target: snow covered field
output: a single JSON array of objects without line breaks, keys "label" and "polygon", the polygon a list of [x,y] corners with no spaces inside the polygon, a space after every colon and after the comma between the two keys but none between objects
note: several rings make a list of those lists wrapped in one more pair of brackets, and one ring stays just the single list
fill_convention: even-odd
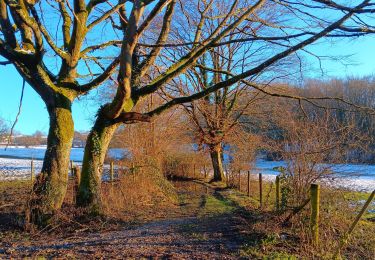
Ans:
[{"label": "snow covered field", "polygon": [[[366,192],[372,192],[375,188],[375,179],[358,178],[350,177],[341,177],[339,178],[335,178],[333,181],[332,178],[331,178],[324,180],[321,181],[321,183],[327,186],[352,190]],[[266,181],[270,181],[274,182],[276,178],[277,175],[264,174],[263,177]]]},{"label": "snow covered field", "polygon": [[[26,179],[30,178],[30,172],[31,158],[34,158],[34,167],[36,173],[40,172],[45,151],[45,147],[34,147],[30,148],[20,147],[10,147],[5,151],[3,147],[0,147],[0,181],[5,180]],[[352,164],[348,165],[338,164],[333,167],[333,171],[338,173],[333,181],[331,177],[330,179],[324,180],[325,185],[340,187],[361,191],[372,191],[375,187],[375,165],[358,165]],[[285,162],[279,161],[267,161],[260,159],[258,159],[255,164],[255,168],[252,173],[263,173],[264,179],[270,181],[274,181],[279,172],[273,169],[276,167],[285,166]],[[83,148],[72,148],[71,155],[71,159],[80,165],[83,155]],[[120,149],[111,149],[110,152],[112,157],[118,158],[124,155],[124,151]]]},{"label": "snow covered field", "polygon": [[[0,158],[0,180],[5,180],[26,179],[30,179],[31,177],[31,160],[25,159]],[[35,159],[34,164],[35,172],[39,172],[41,169],[42,165],[42,161],[38,160],[37,162]]]},{"label": "snow covered field", "polygon": [[[349,189],[359,191],[365,191],[370,192],[375,189],[375,165],[355,164],[337,164],[332,166],[331,170],[337,174],[321,181],[323,183],[328,186]],[[264,179],[270,181],[274,181],[279,172],[273,168],[287,165],[282,161],[269,161],[258,159],[255,165],[255,172],[263,173]]]}]

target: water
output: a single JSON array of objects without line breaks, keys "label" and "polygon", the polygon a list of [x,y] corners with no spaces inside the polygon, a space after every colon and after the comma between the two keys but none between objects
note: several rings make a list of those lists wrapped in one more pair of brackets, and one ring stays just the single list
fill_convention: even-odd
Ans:
[{"label": "water", "polygon": [[[43,160],[46,150],[46,146],[41,146],[39,147],[34,147],[30,148],[22,147],[8,147],[6,151],[4,147],[0,147],[0,157],[13,158],[19,158],[30,159],[32,158],[38,160]],[[76,162],[82,162],[84,152],[84,148],[72,148],[71,150],[70,159]],[[126,151],[123,149],[118,149],[114,148],[109,150],[109,156],[115,159],[121,159],[126,155]]]}]

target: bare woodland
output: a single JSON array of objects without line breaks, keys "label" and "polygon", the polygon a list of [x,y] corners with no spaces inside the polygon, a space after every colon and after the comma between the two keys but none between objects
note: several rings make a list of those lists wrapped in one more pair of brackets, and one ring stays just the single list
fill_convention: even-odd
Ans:
[{"label": "bare woodland", "polygon": [[[364,161],[373,159],[374,109],[374,78],[323,81],[309,80],[301,87],[291,84],[303,78],[307,60],[319,63],[322,58],[312,52],[309,46],[329,41],[338,42],[347,39],[358,41],[374,33],[374,1],[350,1],[312,0],[308,1],[248,0],[219,1],[215,0],[59,0],[0,0],[0,66],[14,66],[22,78],[39,96],[48,110],[49,124],[47,147],[42,169],[35,182],[28,202],[27,219],[42,228],[60,211],[67,193],[69,175],[70,151],[75,133],[72,108],[74,102],[98,89],[101,97],[96,99],[99,108],[85,144],[81,173],[75,201],[77,207],[87,209],[88,214],[99,215],[104,213],[103,196],[108,192],[102,190],[103,167],[110,147],[125,148],[132,157],[123,163],[133,171],[156,169],[166,175],[178,175],[178,171],[203,171],[201,166],[213,168],[212,182],[227,183],[226,170],[237,171],[247,169],[259,150],[287,159],[290,163],[285,171],[292,195],[290,200],[296,203],[305,200],[309,185],[331,170],[316,166],[323,162],[339,162],[347,159]],[[224,169],[223,153],[230,154],[231,169]],[[9,126],[0,122],[0,136],[9,131]]]}]

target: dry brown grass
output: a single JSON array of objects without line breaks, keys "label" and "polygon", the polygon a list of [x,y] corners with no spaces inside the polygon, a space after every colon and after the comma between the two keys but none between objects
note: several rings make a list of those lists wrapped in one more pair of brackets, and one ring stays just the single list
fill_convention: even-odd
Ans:
[{"label": "dry brown grass", "polygon": [[[147,168],[133,173],[128,171],[120,173],[120,177],[118,180],[111,183],[106,183],[102,184],[103,200],[106,215],[129,221],[133,221],[158,218],[165,216],[167,209],[175,207],[177,200],[177,196],[174,187],[158,172],[148,169]],[[149,215],[151,211],[153,214]],[[154,209],[160,209],[158,211]]]},{"label": "dry brown grass", "polygon": [[[88,233],[99,233],[126,227],[135,222],[151,221],[162,218],[167,219],[178,218],[190,213],[179,213],[179,205],[182,199],[176,200],[174,188],[161,177],[146,170],[133,175],[128,172],[122,174],[120,180],[113,182],[104,182],[102,186],[106,216],[94,218],[86,215],[83,210],[74,208],[74,199],[73,179],[69,183],[69,188],[63,208],[56,216],[50,226],[43,230],[35,230],[29,233],[22,230],[15,220],[20,220],[30,188],[30,182],[8,182],[0,184],[0,205],[14,204],[15,207],[0,207],[0,247],[5,247],[10,244],[41,239],[68,240],[73,237],[81,237]],[[290,213],[274,214],[274,187],[269,193],[269,203],[260,211],[257,206],[258,192],[257,179],[252,179],[251,194],[251,199],[230,190],[222,190],[221,194],[226,193],[225,201],[234,201],[246,210],[242,213],[247,216],[247,223],[242,223],[240,229],[248,238],[242,249],[242,254],[253,259],[269,257],[295,256],[302,259],[330,259],[340,238],[349,227],[360,207],[360,201],[366,198],[367,194],[326,189],[322,189],[321,198],[320,244],[317,248],[311,244],[309,229],[309,204],[304,210],[294,217],[289,225],[282,225],[284,219]],[[349,241],[348,245],[343,252],[344,259],[373,259],[375,240],[375,227],[373,216],[366,215],[367,220],[360,221]],[[184,190],[185,194],[196,194],[198,201],[202,191],[197,192],[197,187],[186,182],[180,182],[185,186],[176,189]],[[270,187],[270,183],[264,183],[265,195]],[[241,193],[247,193],[243,188]],[[237,201],[243,199],[243,204]]]},{"label": "dry brown grass", "polygon": [[[268,202],[264,203],[263,209],[254,215],[250,215],[248,232],[251,234],[259,234],[257,242],[252,235],[249,235],[248,246],[244,246],[244,254],[255,258],[267,256],[268,257],[286,257],[293,256],[304,259],[332,259],[333,256],[340,240],[356,217],[362,206],[364,200],[370,195],[365,193],[355,192],[324,188],[321,191],[320,218],[319,226],[320,242],[317,247],[313,244],[309,227],[310,223],[310,204],[307,204],[304,209],[293,217],[290,222],[286,223],[283,221],[290,215],[292,206],[299,206],[297,205],[290,205],[289,210],[277,213],[275,211],[275,194],[273,188],[270,193]],[[343,259],[374,259],[375,253],[375,227],[374,216],[375,204],[373,203],[369,211],[358,224],[349,238],[347,245],[342,252]],[[252,203],[257,204],[259,191],[256,180],[252,179],[251,192]],[[267,181],[264,185],[264,190],[269,190],[271,184]],[[241,191],[246,194],[247,189],[243,187]],[[249,212],[254,212],[250,207],[246,207]],[[264,197],[263,201],[268,200]]]}]

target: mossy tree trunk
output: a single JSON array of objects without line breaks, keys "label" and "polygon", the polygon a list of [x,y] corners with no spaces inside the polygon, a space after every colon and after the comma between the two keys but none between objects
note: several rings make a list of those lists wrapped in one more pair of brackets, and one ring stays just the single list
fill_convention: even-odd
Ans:
[{"label": "mossy tree trunk", "polygon": [[212,181],[215,182],[224,182],[225,180],[225,178],[223,166],[223,154],[221,145],[219,144],[220,145],[211,146],[210,149],[210,154],[213,168],[214,174]]},{"label": "mossy tree trunk", "polygon": [[46,151],[41,172],[38,176],[34,185],[33,191],[33,195],[30,201],[30,219],[32,223],[42,226],[47,224],[49,220],[57,210],[61,208],[66,192],[67,188],[69,167],[70,155],[74,133],[74,125],[71,110],[71,101],[62,95],[56,95],[54,101],[47,106],[50,120],[50,127],[48,135]]},{"label": "mossy tree trunk", "polygon": [[82,168],[81,179],[76,201],[78,206],[88,208],[92,214],[102,214],[101,182],[104,162],[108,147],[114,133],[118,126],[118,124],[106,118],[104,113],[99,113],[94,126],[88,136],[85,148]]}]

